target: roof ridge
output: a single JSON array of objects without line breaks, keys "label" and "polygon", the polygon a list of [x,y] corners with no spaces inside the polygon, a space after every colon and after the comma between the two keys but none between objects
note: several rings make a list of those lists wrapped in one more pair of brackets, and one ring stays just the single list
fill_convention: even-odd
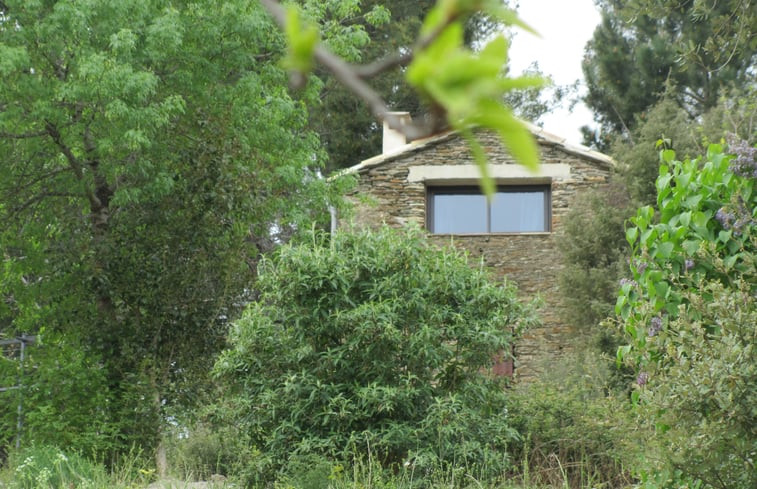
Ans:
[{"label": "roof ridge", "polygon": [[[356,173],[368,168],[374,167],[404,156],[412,152],[418,151],[430,145],[444,141],[458,135],[460,131],[452,130],[448,130],[431,136],[413,141],[397,148],[393,152],[379,154],[366,159],[355,165],[341,170],[334,174],[332,178],[347,174]],[[609,156],[583,145],[571,143],[566,139],[546,131],[541,127],[526,121],[521,121],[536,139],[557,147],[569,153],[587,158],[611,167],[617,163]]]}]

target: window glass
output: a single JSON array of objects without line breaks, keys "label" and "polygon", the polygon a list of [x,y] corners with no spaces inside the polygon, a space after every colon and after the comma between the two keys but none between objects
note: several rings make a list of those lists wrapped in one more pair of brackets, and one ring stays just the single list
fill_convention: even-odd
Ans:
[{"label": "window glass", "polygon": [[433,195],[433,215],[432,232],[440,234],[473,233],[487,232],[487,205],[486,198],[480,194],[456,194],[438,193]]},{"label": "window glass", "polygon": [[546,231],[545,192],[540,189],[533,191],[517,191],[497,192],[491,203],[491,219],[490,232],[533,232]]},{"label": "window glass", "polygon": [[550,189],[548,185],[530,186],[499,187],[491,202],[488,202],[478,187],[442,187],[429,189],[429,216],[428,223],[430,231],[437,234],[463,234],[508,232],[512,233],[539,232],[549,231],[550,211]]}]

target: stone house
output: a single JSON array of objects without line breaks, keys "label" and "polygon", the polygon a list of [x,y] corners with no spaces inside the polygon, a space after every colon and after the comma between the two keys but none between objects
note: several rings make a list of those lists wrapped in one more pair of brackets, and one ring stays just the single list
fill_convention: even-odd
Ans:
[{"label": "stone house", "polygon": [[[558,273],[561,267],[556,239],[561,232],[563,220],[577,194],[591,187],[607,184],[613,159],[582,146],[568,144],[565,140],[550,134],[535,126],[529,126],[540,148],[541,164],[536,174],[515,163],[495,135],[486,133],[478,135],[488,155],[491,174],[497,185],[497,194],[489,204],[479,189],[479,172],[464,140],[456,132],[447,132],[407,144],[401,135],[384,127],[384,152],[346,170],[357,175],[359,181],[351,197],[357,205],[350,225],[365,226],[417,224],[426,229],[431,240],[440,244],[452,244],[467,249],[473,259],[480,259],[496,274],[516,283],[523,298],[541,295],[544,305],[540,311],[542,325],[527,332],[514,348],[516,378],[527,379],[539,371],[544,362],[566,351],[573,327],[561,320],[561,306],[558,291]],[[513,365],[499,364],[499,372],[511,374]]]}]

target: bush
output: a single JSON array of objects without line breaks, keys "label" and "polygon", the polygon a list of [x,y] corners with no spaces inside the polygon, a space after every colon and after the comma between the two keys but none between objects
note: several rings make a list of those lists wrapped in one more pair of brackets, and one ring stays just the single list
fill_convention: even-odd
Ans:
[{"label": "bush", "polygon": [[[23,382],[24,388],[0,393],[0,444],[9,447],[15,441],[19,401],[23,401],[23,429],[21,435],[22,446],[55,446],[67,451],[72,450],[103,456],[111,455],[117,448],[124,448],[118,436],[119,423],[110,416],[111,397],[105,370],[102,363],[86,351],[86,347],[72,342],[53,332],[44,332],[37,337],[37,343],[26,348],[25,354]],[[16,384],[19,380],[20,361],[16,360],[0,359],[0,378],[5,382],[1,386]]]},{"label": "bush", "polygon": [[755,346],[757,339],[757,306],[752,285],[738,279],[727,287],[718,281],[700,282],[699,290],[687,290],[684,295],[688,303],[679,316],[669,322],[665,330],[649,340],[671,352],[664,369],[657,370],[640,391],[640,415],[644,421],[653,421],[657,434],[646,455],[648,462],[660,459],[662,463],[653,464],[647,471],[659,471],[668,467],[694,480],[702,481],[707,487],[730,488],[757,488],[757,410],[757,350]]},{"label": "bush", "polygon": [[18,489],[35,489],[39,488],[62,489],[67,489],[71,487],[103,487],[107,482],[108,476],[104,467],[89,460],[77,454],[65,453],[54,447],[45,446],[43,447],[33,447],[14,454],[10,464],[12,468],[12,481],[10,487]]},{"label": "bush", "polygon": [[496,354],[508,351],[513,339],[530,319],[530,309],[517,302],[513,286],[492,283],[482,267],[470,267],[461,252],[429,246],[419,230],[395,231],[385,228],[377,232],[339,233],[335,236],[313,233],[312,244],[282,247],[273,257],[260,263],[259,298],[233,326],[229,348],[216,363],[217,373],[229,381],[245,408],[239,411],[237,421],[245,427],[254,445],[271,458],[270,471],[281,470],[289,463],[314,454],[342,461],[369,454],[387,467],[407,463],[419,468],[447,463],[502,472],[507,465],[503,449],[517,435],[506,423],[504,380],[488,373]]},{"label": "bush", "polygon": [[757,280],[757,233],[757,196],[754,185],[757,178],[757,150],[741,142],[732,146],[737,155],[726,155],[718,145],[711,146],[705,159],[677,161],[672,151],[662,151],[664,164],[657,182],[657,211],[651,207],[641,208],[626,235],[634,250],[631,266],[634,276],[623,284],[616,308],[632,344],[619,349],[619,358],[628,360],[639,370],[634,395],[640,406],[640,421],[655,429],[644,456],[644,471],[646,487],[671,487],[680,483],[719,488],[752,488],[757,486],[757,413],[755,337]]},{"label": "bush", "polygon": [[551,487],[626,487],[631,479],[626,466],[628,433],[633,431],[628,422],[630,408],[623,398],[608,396],[614,381],[604,358],[589,350],[562,358],[559,365],[553,365],[534,383],[516,385],[511,392],[508,404],[508,416],[511,424],[521,435],[521,439],[511,445],[510,450],[513,459],[520,462],[520,470],[515,474],[526,486]]}]

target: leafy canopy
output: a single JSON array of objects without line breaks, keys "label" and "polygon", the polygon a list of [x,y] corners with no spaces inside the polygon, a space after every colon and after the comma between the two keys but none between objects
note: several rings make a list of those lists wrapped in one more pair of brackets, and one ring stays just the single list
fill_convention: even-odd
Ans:
[{"label": "leafy canopy", "polygon": [[716,104],[720,95],[730,86],[743,86],[753,82],[757,48],[754,35],[757,9],[753,0],[719,0],[714,2],[654,0],[603,0],[598,3],[602,13],[602,21],[587,45],[583,69],[588,89],[585,101],[595,114],[595,118],[604,134],[629,134],[640,120],[644,119],[647,110],[660,100],[667,87],[676,103],[694,117],[701,114]]},{"label": "leafy canopy", "polygon": [[[165,0],[43,1],[7,0],[0,3],[0,219],[4,223],[0,235],[0,321],[6,334],[25,332],[51,337],[50,353],[59,340],[67,346],[59,350],[62,363],[73,349],[85,355],[71,365],[102,365],[105,419],[119,423],[117,430],[104,430],[101,447],[154,446],[165,411],[200,398],[204,376],[223,342],[227,323],[240,309],[259,254],[326,211],[327,201],[335,200],[315,171],[323,156],[316,134],[307,129],[306,103],[317,100],[316,82],[293,94],[287,88],[287,74],[280,66],[286,42],[259,3],[240,0],[179,2]],[[70,410],[83,410],[68,429],[90,433],[84,421],[91,405],[71,403]],[[39,378],[54,379],[63,374],[52,370]],[[46,437],[42,432],[30,431],[28,440]],[[54,369],[55,360],[39,364]],[[31,431],[44,424],[28,424]]]}]

